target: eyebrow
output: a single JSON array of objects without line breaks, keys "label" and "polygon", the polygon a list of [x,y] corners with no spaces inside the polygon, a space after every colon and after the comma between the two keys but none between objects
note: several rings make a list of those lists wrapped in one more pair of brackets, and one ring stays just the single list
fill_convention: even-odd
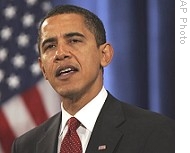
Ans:
[{"label": "eyebrow", "polygon": [[43,41],[42,43],[42,47],[47,43],[56,42],[58,40],[54,37],[50,38],[49,38]]},{"label": "eyebrow", "polygon": [[82,34],[78,32],[72,32],[64,34],[64,36],[62,37],[69,38],[70,37],[77,36],[85,38],[86,37]]},{"label": "eyebrow", "polygon": [[[68,38],[72,37],[77,36],[85,38],[86,37],[82,34],[78,32],[69,32],[71,33],[67,33],[63,35],[64,38]],[[43,41],[42,43],[42,47],[47,43],[57,42],[55,41],[57,41],[56,37],[53,37],[49,38]]]}]

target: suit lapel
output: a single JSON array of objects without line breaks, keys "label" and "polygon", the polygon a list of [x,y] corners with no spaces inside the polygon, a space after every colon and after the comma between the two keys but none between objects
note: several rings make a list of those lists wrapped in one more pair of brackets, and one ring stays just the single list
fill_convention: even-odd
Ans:
[{"label": "suit lapel", "polygon": [[[123,134],[122,131],[123,126],[122,126],[125,121],[124,115],[120,104],[109,94],[107,99],[103,107],[97,120],[94,128],[88,145],[86,151],[86,153],[96,153],[102,151],[100,152],[109,153],[113,153],[120,141],[119,141],[122,137]],[[61,113],[60,113],[55,117],[54,121],[47,124],[47,128],[44,129],[44,133],[42,133],[43,137],[42,138],[37,144],[36,149],[36,153],[57,153],[58,137],[59,128],[60,128]]]},{"label": "suit lapel", "polygon": [[87,147],[86,153],[96,153],[99,151],[106,153],[112,153],[122,137],[123,134],[121,128],[122,130],[122,124],[125,121],[122,109],[121,110],[121,105],[117,103],[111,95],[109,95],[104,105],[96,122],[91,138]]},{"label": "suit lapel", "polygon": [[41,140],[37,143],[36,153],[57,153],[58,136],[59,128],[60,127],[61,113],[59,113],[57,117],[56,117],[54,121],[47,125],[47,128],[44,128],[44,133],[41,133],[44,135]]}]

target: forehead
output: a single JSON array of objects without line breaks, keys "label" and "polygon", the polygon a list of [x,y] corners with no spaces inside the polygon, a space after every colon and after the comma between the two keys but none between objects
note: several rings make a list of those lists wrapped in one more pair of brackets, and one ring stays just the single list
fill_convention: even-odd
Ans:
[{"label": "forehead", "polygon": [[49,17],[50,18],[45,19],[43,23],[42,22],[41,31],[42,33],[47,30],[51,29],[52,30],[56,30],[56,28],[61,28],[67,30],[67,29],[76,28],[86,27],[84,21],[84,17],[78,14],[70,13],[72,14],[61,14]]},{"label": "forehead", "polygon": [[62,38],[66,38],[67,37],[62,37],[69,34],[70,33],[79,33],[85,37],[86,39],[96,41],[94,34],[90,31],[90,29],[86,26],[84,17],[81,15],[72,13],[70,14],[61,14],[49,17],[50,18],[45,19],[41,26],[39,38],[38,44],[40,49],[42,44],[45,40],[53,38],[54,39]]}]

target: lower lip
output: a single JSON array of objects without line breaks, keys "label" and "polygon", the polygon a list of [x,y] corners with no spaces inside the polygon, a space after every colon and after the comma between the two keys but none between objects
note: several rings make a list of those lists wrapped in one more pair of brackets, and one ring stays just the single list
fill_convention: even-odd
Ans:
[{"label": "lower lip", "polygon": [[72,71],[68,73],[63,73],[59,76],[57,78],[61,80],[64,80],[70,78],[74,73],[75,75],[76,71]]}]

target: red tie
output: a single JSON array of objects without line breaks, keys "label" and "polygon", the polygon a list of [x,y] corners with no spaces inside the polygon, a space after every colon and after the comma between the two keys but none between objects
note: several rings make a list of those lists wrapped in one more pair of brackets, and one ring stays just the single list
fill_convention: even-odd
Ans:
[{"label": "red tie", "polygon": [[80,139],[76,131],[79,126],[80,126],[80,122],[74,117],[71,117],[68,121],[68,130],[62,142],[61,146],[60,153],[82,153],[82,147]]}]

